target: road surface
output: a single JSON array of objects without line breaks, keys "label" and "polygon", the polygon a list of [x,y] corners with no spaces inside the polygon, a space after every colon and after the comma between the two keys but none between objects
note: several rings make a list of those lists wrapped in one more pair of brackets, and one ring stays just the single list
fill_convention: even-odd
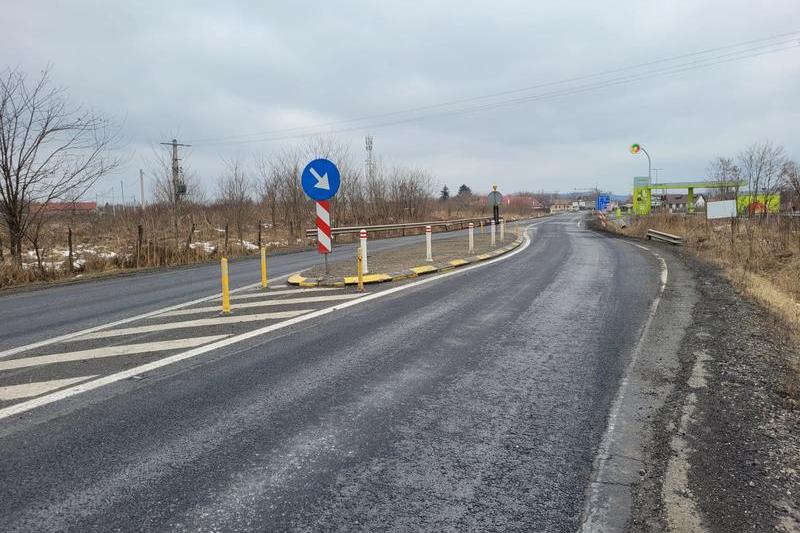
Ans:
[{"label": "road surface", "polygon": [[[364,298],[348,290],[293,293],[277,286],[273,301],[285,299],[286,306],[263,303],[243,290],[239,301],[257,303],[233,316],[276,313],[256,322],[188,322],[213,316],[208,302],[0,357],[0,379],[34,382],[126,375],[103,386],[0,418],[0,531],[287,531],[468,530],[577,531],[588,485],[611,405],[659,285],[659,262],[647,251],[582,228],[579,215],[564,215],[538,222],[529,229],[530,244],[493,262],[402,285],[372,287]],[[210,294],[216,287],[216,269],[200,267],[56,288],[0,298],[4,350],[34,342]],[[299,253],[272,261],[278,275],[303,268],[314,256]],[[164,359],[187,351],[196,341],[198,354],[163,365]],[[28,396],[0,403],[6,409],[32,401]],[[246,262],[234,267],[234,276],[244,277]],[[151,352],[130,352],[128,346],[150,346]],[[69,303],[68,296],[86,304],[84,309]],[[262,324],[286,324],[271,330]]]}]

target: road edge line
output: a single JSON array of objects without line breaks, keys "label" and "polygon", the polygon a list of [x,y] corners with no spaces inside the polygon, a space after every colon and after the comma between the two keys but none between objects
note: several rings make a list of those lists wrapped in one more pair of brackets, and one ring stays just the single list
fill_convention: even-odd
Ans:
[{"label": "road edge line", "polygon": [[603,478],[607,467],[613,435],[618,417],[629,386],[631,372],[641,356],[645,340],[649,332],[668,282],[669,278],[669,271],[665,260],[659,254],[647,247],[633,242],[622,241],[651,253],[658,261],[661,268],[659,290],[656,297],[651,304],[647,319],[640,332],[638,340],[632,354],[631,359],[626,367],[610,409],[605,429],[593,461],[592,474],[587,486],[586,497],[581,515],[581,523],[578,533],[592,533],[598,531],[605,531],[603,524],[599,524],[600,528],[592,521],[596,520],[595,511],[600,500],[599,480]]}]

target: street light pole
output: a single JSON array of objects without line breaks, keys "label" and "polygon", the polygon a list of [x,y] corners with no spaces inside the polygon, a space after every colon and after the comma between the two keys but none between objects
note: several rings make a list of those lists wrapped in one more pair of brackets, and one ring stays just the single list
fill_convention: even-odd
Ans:
[{"label": "street light pole", "polygon": [[640,146],[641,151],[644,152],[647,157],[648,161],[648,177],[651,182],[652,180],[652,169],[651,158],[649,154],[645,148]]},{"label": "street light pole", "polygon": [[640,151],[644,152],[647,157],[648,161],[648,180],[652,183],[652,167],[651,158],[649,154],[645,148],[638,143],[633,143],[630,148],[631,153],[635,155]]}]

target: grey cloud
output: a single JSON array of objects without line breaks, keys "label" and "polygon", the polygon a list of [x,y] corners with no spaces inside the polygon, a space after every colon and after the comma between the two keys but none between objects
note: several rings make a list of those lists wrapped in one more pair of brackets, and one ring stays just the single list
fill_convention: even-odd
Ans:
[{"label": "grey cloud", "polygon": [[[135,153],[126,168],[97,188],[103,190],[125,178],[133,185],[138,169],[150,155],[150,145],[178,135],[189,141],[336,121],[428,105],[552,81],[799,29],[790,26],[800,13],[796,0],[638,3],[574,2],[352,2],[35,2],[12,0],[4,10],[10,15],[0,65],[19,66],[32,75],[51,62],[55,82],[67,88],[72,98],[124,120],[125,149]],[[352,144],[354,157],[360,159],[364,133],[373,132],[377,152],[387,160],[426,167],[451,188],[464,181],[477,191],[496,181],[505,190],[565,190],[597,184],[623,193],[629,189],[632,175],[646,173],[646,162],[627,153],[626,146],[635,140],[649,146],[656,167],[677,178],[702,175],[707,161],[717,154],[730,154],[764,136],[784,145],[792,156],[800,158],[797,97],[800,92],[800,49],[671,76],[490,110],[344,132],[338,135]],[[193,170],[211,187],[221,169],[220,158],[260,151],[269,153],[293,141],[195,146],[191,153]]]}]

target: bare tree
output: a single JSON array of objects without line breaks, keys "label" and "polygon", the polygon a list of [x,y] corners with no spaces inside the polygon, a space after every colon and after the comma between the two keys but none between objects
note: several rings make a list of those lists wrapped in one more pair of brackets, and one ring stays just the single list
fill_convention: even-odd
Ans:
[{"label": "bare tree", "polygon": [[270,223],[273,234],[276,234],[278,219],[278,189],[279,185],[277,175],[272,172],[268,159],[262,155],[257,155],[255,158],[255,164],[259,179],[257,188],[262,206],[265,207],[270,217]]},{"label": "bare tree", "polygon": [[741,171],[735,164],[733,159],[719,156],[708,165],[706,172],[707,178],[711,181],[718,184],[713,190],[714,198],[722,200],[735,199],[738,194],[738,186],[729,186],[728,182],[739,181],[741,177]]},{"label": "bare tree", "polygon": [[780,189],[783,177],[783,167],[787,159],[783,147],[774,145],[768,140],[752,144],[740,153],[738,157],[742,178],[747,181],[749,190],[753,202],[760,195],[764,196],[767,203],[770,196],[774,194]]},{"label": "bare tree", "polygon": [[784,181],[792,196],[791,208],[793,213],[800,211],[800,164],[794,161],[788,160],[784,163],[783,171]]},{"label": "bare tree", "polygon": [[300,150],[296,149],[284,149],[271,160],[270,167],[271,178],[276,183],[278,194],[278,203],[282,218],[288,227],[289,237],[293,239],[299,237],[305,222],[311,218],[312,211],[301,186],[301,175],[305,158]]},{"label": "bare tree", "polygon": [[24,73],[16,69],[5,70],[0,79],[0,213],[8,229],[10,253],[18,267],[21,263],[23,239],[28,231],[45,212],[50,201],[68,196],[79,197],[101,177],[118,166],[119,160],[109,154],[114,136],[110,132],[109,122],[103,117],[83,107],[70,105],[62,90],[51,86],[48,70],[43,71],[38,79],[29,84]]},{"label": "bare tree", "polygon": [[243,228],[245,221],[249,220],[252,210],[251,184],[242,161],[238,158],[225,161],[226,172],[220,178],[218,182],[218,193],[221,205],[226,215],[226,222],[231,222],[236,230],[239,241],[243,241]]},{"label": "bare tree", "polygon": [[173,174],[171,156],[169,152],[158,145],[153,145],[149,165],[149,174],[153,181],[153,192],[156,203],[168,205],[171,216],[176,248],[180,246],[180,232],[179,228],[181,219],[185,217],[187,211],[186,204],[201,204],[206,203],[207,197],[199,181],[195,176],[190,166],[188,154],[184,154],[182,158],[182,164],[179,170],[181,182],[186,186],[186,194],[178,194]]}]

